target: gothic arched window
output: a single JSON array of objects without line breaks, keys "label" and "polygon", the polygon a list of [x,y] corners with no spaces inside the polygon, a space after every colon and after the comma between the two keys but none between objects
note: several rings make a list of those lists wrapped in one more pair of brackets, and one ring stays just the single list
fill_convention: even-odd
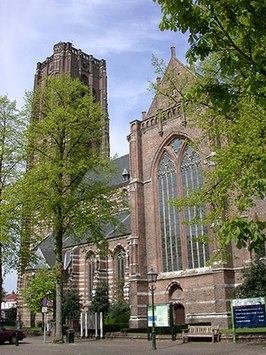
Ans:
[{"label": "gothic arched window", "polygon": [[124,282],[125,276],[126,258],[126,254],[124,249],[120,246],[116,248],[114,255],[114,271],[115,287],[114,292],[115,290],[115,298],[118,299],[123,298],[124,294]]},{"label": "gothic arched window", "polygon": [[201,186],[203,181],[200,156],[193,149],[185,139],[177,138],[166,147],[159,163],[157,178],[158,184],[160,224],[162,259],[162,270],[165,272],[204,267],[209,256],[208,251],[208,246],[202,243],[201,239],[207,232],[206,228],[200,223],[182,223],[185,222],[192,222],[195,217],[203,217],[202,214],[205,208],[199,208],[193,207],[185,209],[183,212],[179,212],[177,208],[169,203],[171,200],[187,196],[191,190],[195,189]]},{"label": "gothic arched window", "polygon": [[88,77],[86,75],[82,74],[81,77],[81,82],[86,83],[84,84],[88,85]]},{"label": "gothic arched window", "polygon": [[93,295],[92,296],[94,278],[95,272],[95,256],[92,252],[87,255],[87,273],[88,291],[88,299],[91,300]]}]

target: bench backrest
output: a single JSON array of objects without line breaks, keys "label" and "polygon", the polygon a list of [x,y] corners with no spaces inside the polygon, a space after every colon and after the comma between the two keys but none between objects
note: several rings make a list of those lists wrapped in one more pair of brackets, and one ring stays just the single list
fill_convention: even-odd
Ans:
[{"label": "bench backrest", "polygon": [[189,333],[194,334],[212,334],[214,330],[218,329],[216,327],[208,326],[190,326],[189,324],[188,329]]}]

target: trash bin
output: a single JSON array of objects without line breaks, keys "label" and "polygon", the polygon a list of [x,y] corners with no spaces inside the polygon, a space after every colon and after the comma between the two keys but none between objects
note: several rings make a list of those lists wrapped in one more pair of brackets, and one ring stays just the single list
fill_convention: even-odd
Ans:
[{"label": "trash bin", "polygon": [[70,329],[66,330],[66,342],[69,343],[74,343],[74,336],[75,332],[74,329]]}]

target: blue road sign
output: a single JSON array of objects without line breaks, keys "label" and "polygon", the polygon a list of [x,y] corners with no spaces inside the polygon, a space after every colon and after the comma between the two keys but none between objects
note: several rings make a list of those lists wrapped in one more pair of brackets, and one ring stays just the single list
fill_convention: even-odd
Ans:
[{"label": "blue road sign", "polygon": [[42,307],[47,307],[47,305],[48,301],[46,297],[45,296],[42,300]]}]

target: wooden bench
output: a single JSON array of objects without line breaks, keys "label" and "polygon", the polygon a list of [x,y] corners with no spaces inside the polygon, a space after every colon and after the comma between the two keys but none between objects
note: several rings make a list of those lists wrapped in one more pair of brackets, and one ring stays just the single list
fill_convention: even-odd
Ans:
[{"label": "wooden bench", "polygon": [[190,338],[211,338],[213,343],[216,341],[220,341],[219,327],[207,326],[196,326],[190,325],[189,324],[188,329],[184,329],[182,332],[182,339],[184,344],[187,340],[188,342]]}]

